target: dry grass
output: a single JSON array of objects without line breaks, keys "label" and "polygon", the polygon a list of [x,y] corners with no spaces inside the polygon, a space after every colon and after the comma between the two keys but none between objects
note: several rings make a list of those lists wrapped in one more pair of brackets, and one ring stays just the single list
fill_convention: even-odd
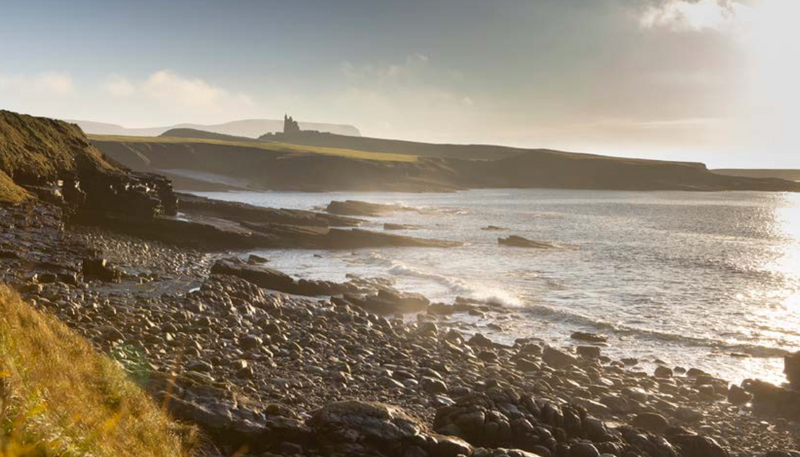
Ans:
[{"label": "dry grass", "polygon": [[6,287],[0,286],[0,388],[2,403],[0,414],[0,457],[36,456],[94,456],[98,457],[147,456],[177,457],[190,455],[186,431],[169,419],[140,388],[135,385],[115,362],[94,352],[89,344],[52,316],[37,312]]},{"label": "dry grass", "polygon": [[255,148],[270,152],[306,153],[315,154],[333,155],[356,159],[399,162],[411,162],[419,160],[417,156],[404,154],[369,152],[356,150],[299,145],[279,142],[253,140],[249,141],[234,141],[211,139],[202,139],[178,137],[146,137],[103,135],[89,135],[90,140],[126,143],[147,143],[166,144],[201,143],[227,146]]},{"label": "dry grass", "polygon": [[31,197],[29,193],[15,184],[11,178],[0,169],[0,202],[16,204],[21,202]]}]

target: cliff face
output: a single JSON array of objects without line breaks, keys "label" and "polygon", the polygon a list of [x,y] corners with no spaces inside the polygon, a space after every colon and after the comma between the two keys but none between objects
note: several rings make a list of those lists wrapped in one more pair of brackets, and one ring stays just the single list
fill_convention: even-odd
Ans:
[{"label": "cliff face", "polygon": [[131,172],[107,159],[101,152],[90,143],[79,127],[62,121],[19,114],[7,111],[0,111],[0,201],[15,203],[34,198],[42,198],[62,202],[77,212],[87,214],[113,212],[140,215],[151,215],[175,213],[175,204],[170,182],[157,176]]}]

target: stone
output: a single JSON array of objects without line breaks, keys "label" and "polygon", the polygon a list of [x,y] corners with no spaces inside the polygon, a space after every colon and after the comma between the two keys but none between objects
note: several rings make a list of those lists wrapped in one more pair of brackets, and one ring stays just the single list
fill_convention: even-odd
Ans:
[{"label": "stone", "polygon": [[784,372],[788,381],[792,387],[797,390],[800,390],[800,351],[790,354],[784,356]]},{"label": "stone", "polygon": [[423,377],[420,381],[421,386],[425,392],[434,395],[447,393],[448,389],[444,381],[430,377]]},{"label": "stone", "polygon": [[570,446],[570,457],[600,457],[600,453],[595,446],[590,443],[578,443]]},{"label": "stone", "polygon": [[487,348],[491,348],[494,344],[492,340],[480,333],[476,333],[474,336],[469,339],[468,344],[472,346]]},{"label": "stone", "polygon": [[380,403],[351,400],[331,403],[314,412],[311,418],[307,423],[314,431],[318,440],[325,444],[348,443],[367,443],[383,450],[398,448],[402,448],[404,443],[409,444],[426,429],[419,421],[409,416],[400,408]]},{"label": "stone", "polygon": [[576,349],[576,353],[585,358],[596,359],[601,358],[601,348],[594,346],[578,346]]},{"label": "stone", "polygon": [[247,263],[252,265],[268,263],[270,261],[269,260],[261,256],[254,254],[250,254],[248,257]]},{"label": "stone", "polygon": [[686,457],[730,457],[729,452],[723,448],[713,439],[705,436],[699,435],[682,434],[668,437],[669,441],[674,445],[678,446]]},{"label": "stone", "polygon": [[604,335],[601,335],[593,333],[578,331],[571,333],[571,338],[576,340],[589,342],[596,343],[606,343],[608,338]]},{"label": "stone", "polygon": [[670,368],[662,366],[657,366],[654,372],[654,376],[657,378],[669,378],[673,377],[673,372]]},{"label": "stone", "polygon": [[454,436],[436,435],[432,435],[433,438],[436,442],[432,450],[432,457],[446,457],[469,456],[473,454],[473,447],[468,443],[462,439]]},{"label": "stone", "polygon": [[544,348],[542,356],[543,361],[550,366],[558,368],[576,365],[578,364],[578,360],[570,354],[549,346]]},{"label": "stone", "polygon": [[660,434],[669,427],[669,421],[662,415],[655,413],[642,413],[637,415],[631,423],[634,427],[643,429],[651,433]]}]

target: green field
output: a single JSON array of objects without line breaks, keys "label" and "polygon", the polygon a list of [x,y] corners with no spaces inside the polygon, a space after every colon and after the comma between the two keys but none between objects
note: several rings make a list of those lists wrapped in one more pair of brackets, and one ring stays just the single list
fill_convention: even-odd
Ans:
[{"label": "green field", "polygon": [[91,140],[100,141],[126,143],[142,143],[175,144],[195,143],[221,145],[225,146],[255,148],[270,152],[298,153],[332,155],[356,159],[398,162],[413,162],[418,160],[417,156],[405,154],[389,153],[380,153],[346,149],[298,145],[278,142],[253,140],[249,141],[235,141],[174,137],[146,137],[103,135],[87,135]]}]

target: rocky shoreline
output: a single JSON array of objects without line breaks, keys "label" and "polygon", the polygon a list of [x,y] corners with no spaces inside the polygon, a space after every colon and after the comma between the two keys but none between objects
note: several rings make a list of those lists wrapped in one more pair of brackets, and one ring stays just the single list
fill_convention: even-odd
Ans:
[{"label": "rocky shoreline", "polygon": [[[274,272],[282,281],[261,283],[249,274],[269,269],[243,261],[221,260],[225,255],[126,235],[100,227],[69,224],[59,206],[41,203],[0,208],[0,281],[11,284],[38,307],[54,313],[119,362],[179,419],[200,425],[208,437],[209,451],[218,455],[553,456],[747,456],[797,448],[800,429],[785,405],[799,394],[748,382],[743,389],[696,370],[683,371],[662,367],[652,374],[602,356],[602,346],[578,334],[574,348],[555,348],[536,340],[519,340],[513,345],[500,345],[479,334],[461,331],[453,313],[511,313],[501,307],[464,301],[452,305],[427,303],[423,298],[394,295],[389,285],[361,279],[342,284],[304,284]],[[773,452],[770,456],[790,456],[796,454]],[[98,267],[113,273],[96,275]]]}]

